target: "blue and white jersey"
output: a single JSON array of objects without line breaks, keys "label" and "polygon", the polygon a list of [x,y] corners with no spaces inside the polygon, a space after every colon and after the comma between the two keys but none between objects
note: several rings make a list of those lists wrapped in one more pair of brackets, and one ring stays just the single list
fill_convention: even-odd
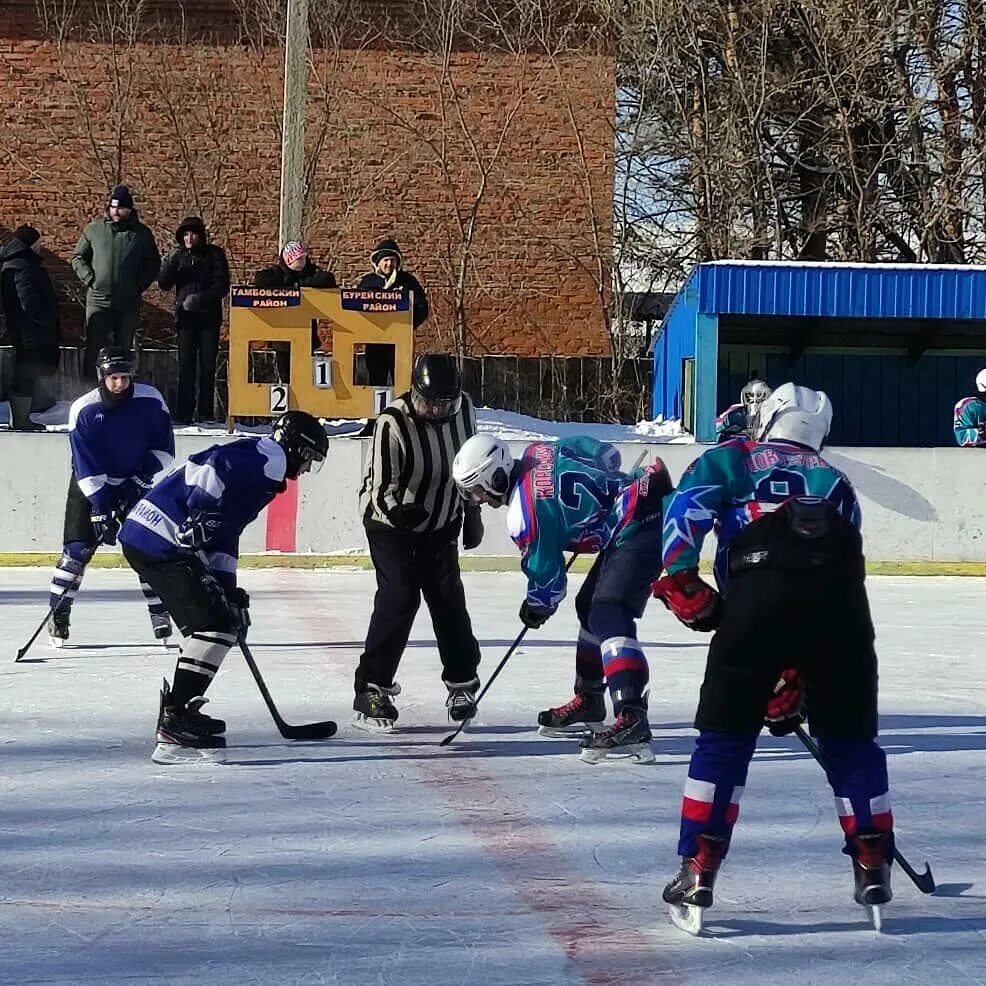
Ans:
[{"label": "blue and white jersey", "polygon": [[173,463],[175,447],[171,416],[163,397],[153,386],[134,383],[132,397],[113,407],[103,405],[99,387],[76,399],[69,410],[69,433],[73,472],[83,493],[91,503],[95,514],[109,513],[117,506],[123,484],[135,476],[147,483]]},{"label": "blue and white jersey", "polygon": [[166,558],[184,551],[177,544],[175,531],[194,512],[217,514],[221,520],[220,529],[202,552],[204,560],[226,589],[235,587],[239,540],[243,531],[285,486],[287,462],[283,448],[270,437],[256,438],[248,437],[224,444],[216,445],[190,456],[184,464],[177,465],[140,500],[128,515],[119,535],[120,542],[153,557]]}]

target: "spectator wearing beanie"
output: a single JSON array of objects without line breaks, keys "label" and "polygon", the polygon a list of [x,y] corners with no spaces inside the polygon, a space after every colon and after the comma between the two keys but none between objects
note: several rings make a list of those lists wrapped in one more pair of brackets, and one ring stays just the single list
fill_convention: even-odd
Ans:
[{"label": "spectator wearing beanie", "polygon": [[[397,289],[412,293],[412,318],[415,331],[429,316],[429,307],[426,293],[414,275],[403,269],[403,258],[395,239],[384,239],[379,242],[370,256],[372,271],[363,276],[358,285],[359,290],[388,290]],[[367,344],[365,354],[369,385],[382,386],[393,384],[393,347],[381,344]]]},{"label": "spectator wearing beanie", "polygon": [[254,277],[254,286],[260,288],[282,288],[305,287],[326,289],[335,288],[337,284],[334,275],[316,265],[311,259],[307,245],[298,241],[291,241],[283,245],[276,265],[257,271]]},{"label": "spectator wearing beanie", "polygon": [[200,422],[211,422],[214,417],[215,374],[222,317],[222,301],[229,291],[230,279],[227,256],[223,249],[209,242],[204,222],[200,217],[187,217],[175,231],[176,246],[163,261],[158,280],[160,288],[165,291],[176,290],[175,320],[178,346],[178,387],[173,421],[177,425],[191,423],[195,414]]},{"label": "spectator wearing beanie", "polygon": [[100,349],[106,346],[117,346],[132,350],[139,319],[141,295],[157,280],[161,261],[151,230],[140,221],[130,190],[125,184],[112,189],[106,208],[106,214],[86,226],[75,249],[71,264],[86,291],[86,349],[85,372],[87,380],[95,377],[95,360]]},{"label": "spectator wearing beanie", "polygon": [[56,295],[49,275],[42,262],[40,233],[34,228],[26,225],[18,228],[0,250],[0,302],[6,317],[7,330],[14,350],[14,370],[10,398],[12,428],[21,431],[45,431],[44,427],[33,423],[30,418],[32,403],[43,388],[43,380],[53,374],[59,362],[59,319]]}]

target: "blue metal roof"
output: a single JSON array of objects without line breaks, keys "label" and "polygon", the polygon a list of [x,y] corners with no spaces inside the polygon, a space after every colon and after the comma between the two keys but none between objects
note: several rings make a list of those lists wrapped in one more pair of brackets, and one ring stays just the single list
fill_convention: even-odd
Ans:
[{"label": "blue metal roof", "polygon": [[951,265],[910,265],[724,261],[701,264],[693,272],[680,294],[697,289],[697,312],[719,314],[975,320],[986,320],[986,267]]}]

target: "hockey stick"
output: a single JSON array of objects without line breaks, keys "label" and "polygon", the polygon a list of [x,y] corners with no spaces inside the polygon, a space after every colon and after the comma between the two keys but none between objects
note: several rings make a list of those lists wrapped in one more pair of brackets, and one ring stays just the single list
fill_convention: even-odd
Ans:
[{"label": "hockey stick", "polygon": [[[895,846],[893,857],[901,868],[914,883],[920,891],[926,894],[934,894],[936,887],[933,875],[927,862],[923,873],[918,873]],[[818,746],[802,726],[798,725],[794,731],[805,747],[822,768],[831,781],[831,775]]]},{"label": "hockey stick", "polygon": [[[44,628],[48,621],[56,612],[60,610],[66,599],[70,598],[66,590],[60,597],[53,606],[51,606],[39,625],[29,639],[17,652],[14,663],[19,663],[26,654]],[[87,566],[92,559],[98,547],[98,544],[92,548],[83,562],[83,567]]]},{"label": "hockey stick", "polygon": [[283,738],[294,740],[309,740],[329,738],[337,732],[337,725],[333,720],[299,725],[289,725],[279,714],[260,671],[243,637],[238,635],[238,644],[276,726]]},{"label": "hockey stick", "polygon": [[[529,627],[524,625],[504,656],[496,667],[477,697],[473,705],[474,714],[480,702],[527,633]],[[449,745],[460,733],[470,720],[466,719],[459,723],[455,731],[442,739],[439,745],[443,747]],[[566,574],[571,568],[579,553],[574,551],[565,567]]]}]

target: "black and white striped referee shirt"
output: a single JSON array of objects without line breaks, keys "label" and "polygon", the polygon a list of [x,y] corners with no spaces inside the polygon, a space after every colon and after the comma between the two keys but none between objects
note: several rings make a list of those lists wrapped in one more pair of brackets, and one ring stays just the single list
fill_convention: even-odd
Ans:
[{"label": "black and white striped referee shirt", "polygon": [[452,479],[452,461],[457,451],[477,430],[474,405],[467,394],[463,393],[459,412],[444,421],[427,421],[414,414],[411,407],[410,394],[406,393],[395,399],[377,418],[373,429],[372,450],[360,494],[360,510],[363,518],[391,526],[390,512],[399,504],[423,506],[428,512],[428,518],[412,530],[425,532],[437,530],[453,522],[461,513],[464,505]]}]

